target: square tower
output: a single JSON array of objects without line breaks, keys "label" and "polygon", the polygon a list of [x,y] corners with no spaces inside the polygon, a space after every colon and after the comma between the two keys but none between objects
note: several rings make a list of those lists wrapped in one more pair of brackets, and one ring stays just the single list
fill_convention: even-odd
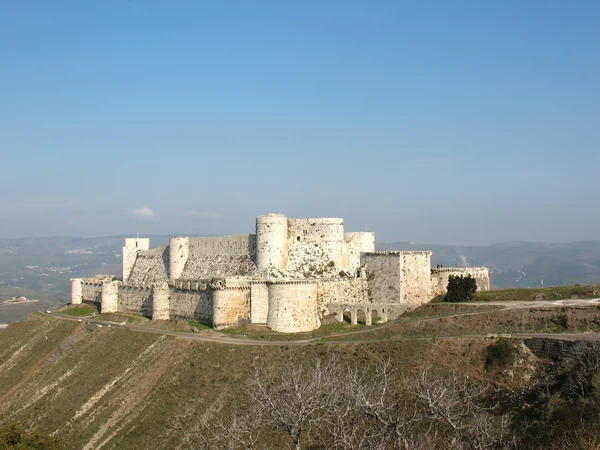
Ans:
[{"label": "square tower", "polygon": [[137,256],[138,251],[146,251],[150,249],[150,242],[149,238],[125,238],[125,245],[123,248],[123,281],[128,281],[135,263]]}]

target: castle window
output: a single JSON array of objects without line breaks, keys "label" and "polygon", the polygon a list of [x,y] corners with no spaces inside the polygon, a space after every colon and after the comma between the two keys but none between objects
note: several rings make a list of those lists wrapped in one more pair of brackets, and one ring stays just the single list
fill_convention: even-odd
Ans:
[{"label": "castle window", "polygon": [[297,241],[300,241],[301,240],[300,236],[297,236]]}]

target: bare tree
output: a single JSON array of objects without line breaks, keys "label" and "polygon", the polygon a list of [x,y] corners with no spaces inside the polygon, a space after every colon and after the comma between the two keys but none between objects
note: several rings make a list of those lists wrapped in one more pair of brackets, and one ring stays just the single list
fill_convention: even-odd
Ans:
[{"label": "bare tree", "polygon": [[282,369],[274,372],[271,368],[257,367],[248,387],[248,394],[256,407],[255,414],[266,423],[282,430],[290,436],[296,449],[300,449],[303,436],[310,433],[312,427],[331,418],[335,415],[342,391],[339,380],[340,366],[337,359],[333,356],[326,360],[318,359],[304,363],[297,363],[291,356]]},{"label": "bare tree", "polygon": [[600,342],[583,343],[579,342],[573,347],[573,355],[571,366],[568,388],[570,394],[584,397],[590,393],[592,382],[592,377],[597,373],[600,368]]},{"label": "bare tree", "polygon": [[429,368],[425,368],[415,377],[405,377],[403,387],[421,409],[424,416],[423,422],[427,425],[425,435],[433,435],[435,440],[446,438],[457,448],[488,449],[498,447],[509,438],[508,432],[509,422],[507,417],[496,418],[491,414],[492,408],[482,407],[482,398],[490,386],[470,382],[467,377],[454,373],[450,375],[433,374]]}]

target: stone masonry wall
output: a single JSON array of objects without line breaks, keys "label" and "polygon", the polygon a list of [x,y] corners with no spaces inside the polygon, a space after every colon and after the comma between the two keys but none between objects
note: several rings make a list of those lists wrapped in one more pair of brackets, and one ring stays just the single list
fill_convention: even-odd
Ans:
[{"label": "stone masonry wall", "polygon": [[164,282],[168,280],[169,262],[169,248],[166,246],[146,251],[139,251],[134,265],[130,275],[128,281],[134,284],[151,283]]},{"label": "stone masonry wall", "polygon": [[489,270],[485,267],[473,267],[469,268],[453,268],[431,269],[431,284],[432,286],[431,299],[439,295],[444,295],[447,291],[448,280],[451,275],[465,276],[470,275],[476,279],[478,291],[486,291],[490,289]]},{"label": "stone masonry wall", "polygon": [[250,234],[248,235],[225,236],[207,237],[189,237],[189,250],[190,256],[217,256],[221,255],[236,256],[249,256],[254,257],[256,250],[256,234]]},{"label": "stone masonry wall", "polygon": [[213,305],[213,327],[218,329],[230,326],[234,326],[246,321],[250,321],[250,310],[251,292],[250,285],[246,287],[217,289],[212,291]]},{"label": "stone masonry wall", "polygon": [[267,283],[269,296],[269,310],[267,323],[268,327],[275,331],[288,333],[311,331],[320,328],[320,319],[317,301],[317,284],[313,281],[283,281],[281,282],[271,282]]},{"label": "stone masonry wall", "polygon": [[139,313],[147,317],[152,317],[153,307],[152,288],[149,284],[147,287],[135,286],[124,282],[119,288],[118,297],[119,295],[119,311]]},{"label": "stone masonry wall", "polygon": [[380,252],[376,253],[366,253],[361,256],[361,265],[366,264],[368,285],[368,291],[370,300],[375,303],[400,303],[401,299],[401,289],[400,282],[401,278],[400,255],[398,252]]},{"label": "stone masonry wall", "polygon": [[268,289],[265,283],[254,283],[250,285],[251,295],[251,323],[267,323],[269,298],[268,300]]},{"label": "stone masonry wall", "polygon": [[330,241],[344,241],[344,222],[342,218],[326,218],[292,219],[288,218],[288,235],[290,239],[296,240],[313,242]]},{"label": "stone masonry wall", "polygon": [[362,278],[350,278],[342,280],[319,280],[317,286],[318,303],[322,309],[326,304],[337,303],[352,304],[355,303],[369,303],[368,290],[368,283],[366,279]]},{"label": "stone masonry wall", "polygon": [[212,296],[205,284],[203,289],[193,290],[178,289],[172,286],[170,296],[170,315],[171,319],[191,320],[212,326],[213,310]]},{"label": "stone masonry wall", "polygon": [[430,301],[432,297],[430,293],[431,289],[431,251],[400,251],[401,259],[400,269],[401,271],[401,303],[409,305],[409,307],[416,307]]},{"label": "stone masonry wall", "polygon": [[255,274],[257,270],[254,258],[256,246],[256,235],[245,235],[241,236],[233,236],[209,238],[189,238],[189,254],[180,278],[182,280],[208,280],[215,278],[238,276],[250,276]]},{"label": "stone masonry wall", "polygon": [[81,292],[82,296],[82,300],[93,301],[99,303],[101,302],[102,283],[92,283],[94,284],[88,282],[82,281],[82,287]]},{"label": "stone masonry wall", "polygon": [[136,260],[136,256],[139,251],[146,251],[150,249],[150,240],[147,238],[125,238],[125,245],[123,248],[122,258],[123,270],[123,274],[122,276],[124,281],[128,281],[132,270]]}]

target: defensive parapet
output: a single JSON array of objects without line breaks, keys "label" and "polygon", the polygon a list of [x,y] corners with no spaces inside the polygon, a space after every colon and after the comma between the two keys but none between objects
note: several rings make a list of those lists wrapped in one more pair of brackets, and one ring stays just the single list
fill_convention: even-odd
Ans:
[{"label": "defensive parapet", "polygon": [[149,238],[136,238],[125,238],[125,245],[123,248],[123,281],[128,281],[136,261],[138,251],[144,251],[150,249],[150,242]]}]

